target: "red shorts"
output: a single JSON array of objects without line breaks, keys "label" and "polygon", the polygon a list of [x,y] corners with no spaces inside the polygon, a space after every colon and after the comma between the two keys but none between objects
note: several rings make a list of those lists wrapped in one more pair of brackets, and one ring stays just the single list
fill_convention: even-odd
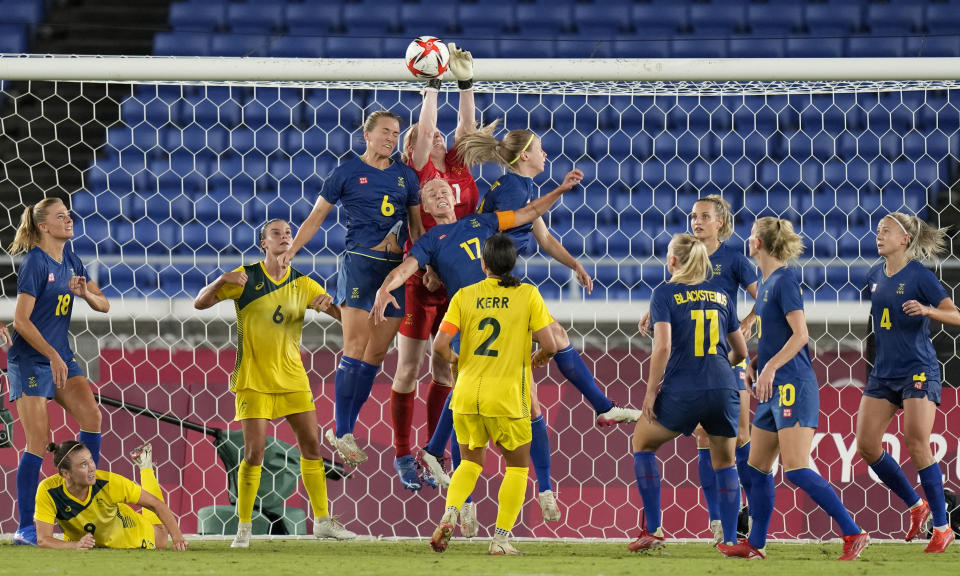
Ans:
[{"label": "red shorts", "polygon": [[407,337],[418,340],[429,340],[437,331],[446,311],[449,300],[444,289],[431,292],[424,287],[419,274],[410,277],[405,284],[405,313],[399,329],[400,333]]}]

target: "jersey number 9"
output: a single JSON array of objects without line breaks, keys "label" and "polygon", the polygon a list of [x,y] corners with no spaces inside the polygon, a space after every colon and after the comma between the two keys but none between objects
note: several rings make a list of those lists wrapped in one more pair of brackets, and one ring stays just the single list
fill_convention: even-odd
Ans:
[{"label": "jersey number 9", "polygon": [[691,310],[691,317],[695,322],[695,337],[694,348],[695,356],[701,357],[705,355],[704,347],[706,336],[704,327],[705,319],[708,325],[706,328],[709,332],[709,349],[707,353],[712,354],[716,354],[719,341],[719,310]]}]

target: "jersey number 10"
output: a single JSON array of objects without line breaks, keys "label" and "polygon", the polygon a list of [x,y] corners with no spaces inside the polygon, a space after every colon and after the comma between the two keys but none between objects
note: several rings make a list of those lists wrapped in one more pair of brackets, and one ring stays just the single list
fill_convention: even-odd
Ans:
[{"label": "jersey number 10", "polygon": [[[704,345],[707,336],[706,332],[709,331],[709,349],[707,353],[712,354],[716,354],[719,341],[719,310],[691,310],[691,317],[695,322],[695,337],[694,346],[695,356],[700,357],[705,355]],[[704,325],[706,320],[707,325],[706,330]]]}]

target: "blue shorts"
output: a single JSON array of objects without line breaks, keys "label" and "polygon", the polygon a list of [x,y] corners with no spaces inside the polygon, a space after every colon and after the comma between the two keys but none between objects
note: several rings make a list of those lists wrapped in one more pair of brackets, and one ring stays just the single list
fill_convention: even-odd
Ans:
[{"label": "blue shorts", "polygon": [[709,435],[731,438],[737,436],[740,411],[740,400],[739,391],[734,389],[715,389],[678,391],[674,392],[665,385],[658,394],[655,401],[654,410],[658,422],[669,430],[689,436],[699,423]]},{"label": "blue shorts", "polygon": [[793,427],[798,424],[803,427],[817,428],[819,417],[819,387],[815,379],[796,383],[774,383],[774,395],[765,402],[759,404],[754,416],[753,425],[761,429],[771,432],[776,432],[781,429]]},{"label": "blue shorts", "polygon": [[[16,359],[8,358],[9,401],[13,402],[22,396],[38,396],[48,398],[54,398],[56,389],[52,375],[50,364],[36,362],[31,359]],[[68,370],[67,379],[84,375],[74,358],[66,362]]]},{"label": "blue shorts", "polygon": [[732,366],[732,368],[739,390],[747,390],[746,382],[746,378],[747,370],[746,359],[739,364]]},{"label": "blue shorts", "polygon": [[903,409],[903,400],[913,398],[926,398],[939,406],[941,402],[941,395],[942,385],[940,380],[927,380],[924,374],[920,374],[898,379],[887,379],[870,376],[862,395],[886,400],[899,408]]},{"label": "blue shorts", "polygon": [[[378,291],[389,273],[402,262],[402,255],[388,252],[375,251],[363,248],[357,248],[344,253],[339,262],[335,304],[371,311]],[[403,318],[405,311],[405,287],[402,285],[390,293],[398,301],[399,309],[388,304],[384,315],[389,318]]]}]

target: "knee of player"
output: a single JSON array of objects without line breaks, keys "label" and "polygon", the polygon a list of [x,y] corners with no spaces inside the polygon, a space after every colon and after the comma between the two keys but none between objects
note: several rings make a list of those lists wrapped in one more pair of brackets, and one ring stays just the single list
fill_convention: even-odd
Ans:
[{"label": "knee of player", "polygon": [[909,436],[905,438],[907,450],[915,464],[918,468],[928,464],[933,459],[929,441],[929,437]]},{"label": "knee of player", "polygon": [[244,459],[249,465],[256,466],[262,465],[265,451],[261,448],[245,446],[244,451]]},{"label": "knee of player", "polygon": [[882,444],[878,441],[869,440],[858,437],[856,449],[858,454],[863,460],[869,464],[876,462],[883,454]]}]

